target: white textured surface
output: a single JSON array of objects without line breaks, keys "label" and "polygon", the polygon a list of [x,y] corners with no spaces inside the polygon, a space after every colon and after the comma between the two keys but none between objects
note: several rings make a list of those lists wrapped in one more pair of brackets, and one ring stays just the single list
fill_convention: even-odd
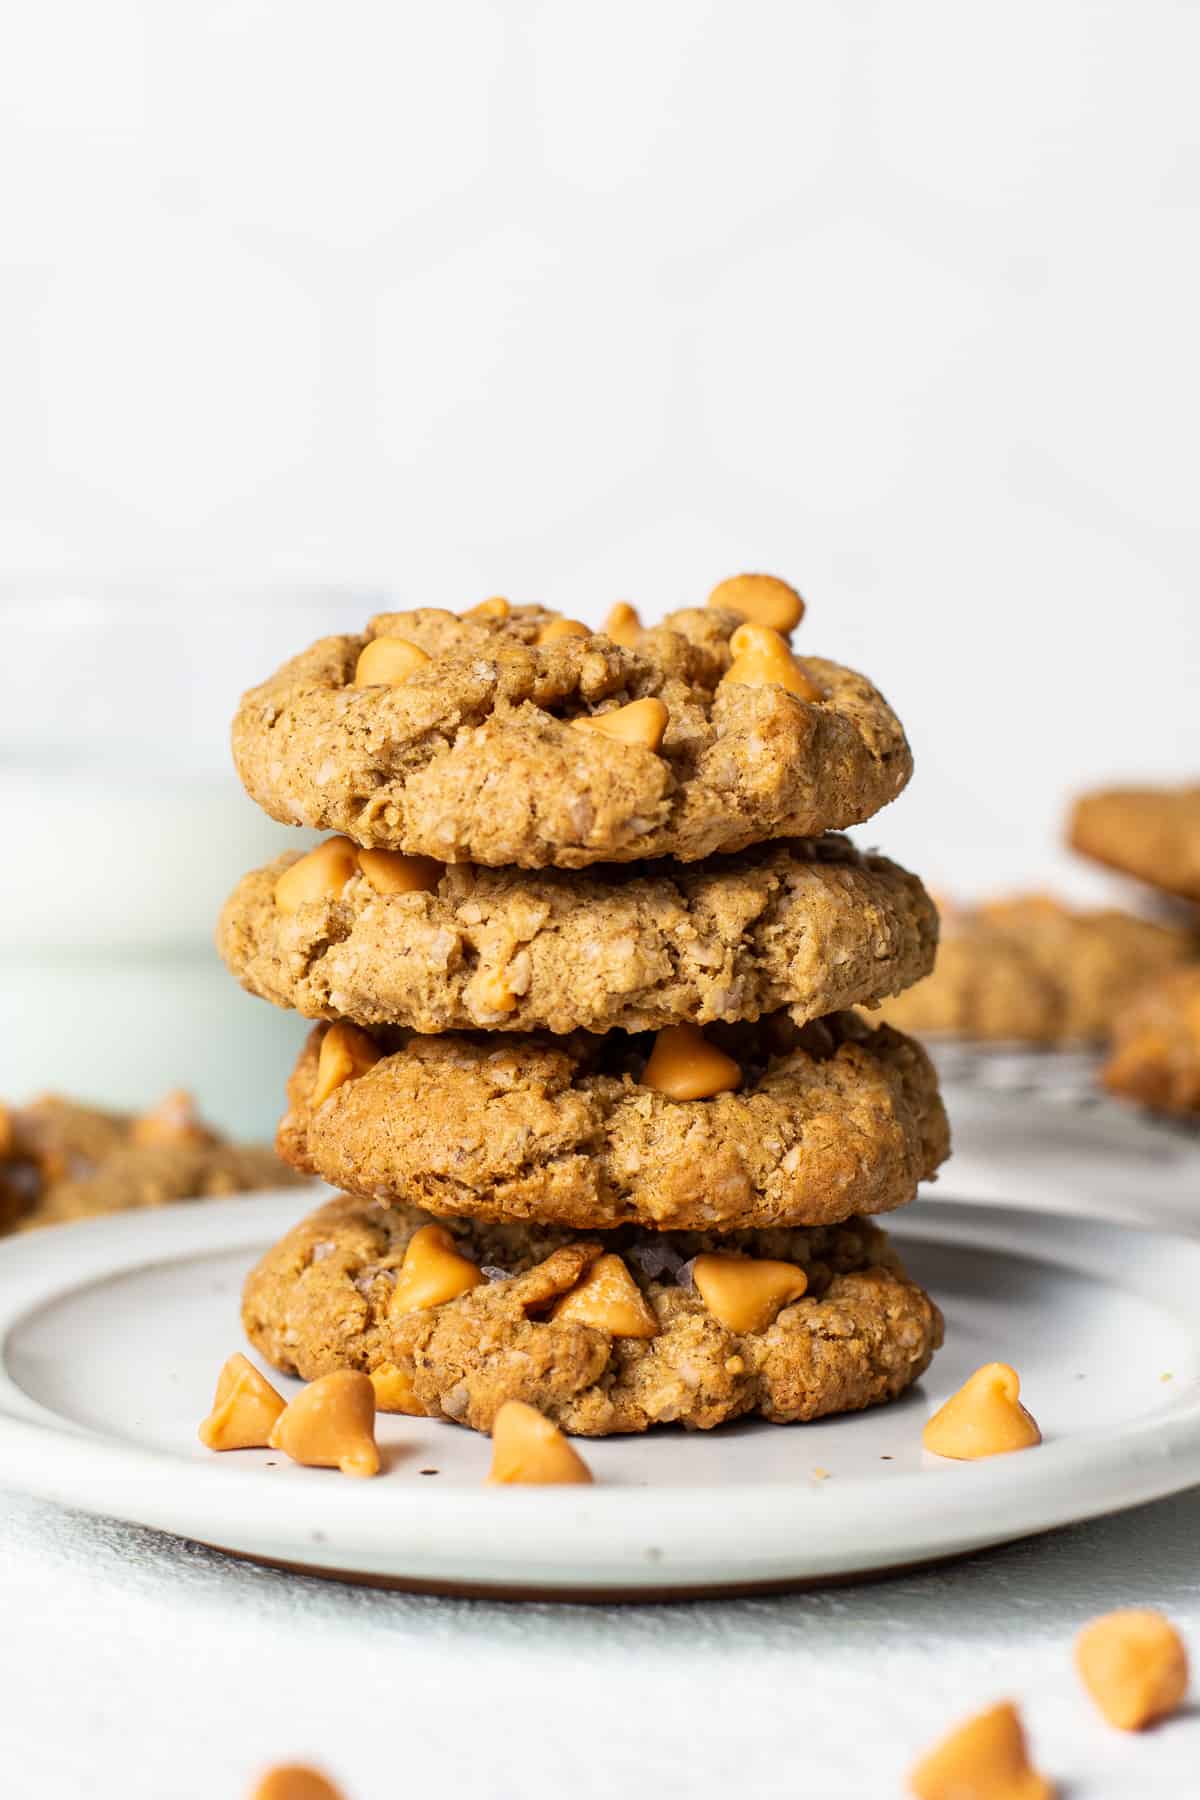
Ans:
[{"label": "white textured surface", "polygon": [[1101,1723],[1077,1686],[1069,1658],[1073,1632],[1091,1615],[1121,1603],[1162,1604],[1200,1647],[1200,1491],[1117,1518],[888,1583],[773,1599],[653,1608],[586,1608],[451,1601],[352,1589],[236,1563],[204,1549],[14,1498],[0,1498],[0,1581],[5,1615],[0,1640],[0,1752],[9,1793],[49,1800],[244,1800],[261,1765],[302,1756],[323,1762],[353,1800],[385,1800],[385,1796],[480,1793],[490,1800],[610,1800],[613,1794],[668,1799],[879,1800],[902,1793],[902,1770],[955,1717],[1009,1694],[1021,1699],[1042,1766],[1062,1781],[1063,1800],[1112,1800],[1192,1794],[1200,1749],[1197,1709],[1150,1736],[1127,1740]]}]

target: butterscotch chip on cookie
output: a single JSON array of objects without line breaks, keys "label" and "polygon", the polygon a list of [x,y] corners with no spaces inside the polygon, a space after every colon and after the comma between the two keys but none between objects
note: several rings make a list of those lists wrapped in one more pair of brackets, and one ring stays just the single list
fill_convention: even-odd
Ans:
[{"label": "butterscotch chip on cookie", "polygon": [[798,1023],[853,1005],[868,1005],[918,980],[933,967],[937,914],[918,879],[882,857],[860,853],[843,837],[771,844],[699,864],[598,867],[583,873],[483,869],[469,864],[436,866],[423,888],[383,892],[371,859],[390,853],[365,851],[363,869],[293,910],[282,910],[275,897],[281,879],[298,864],[294,853],[244,877],[223,909],[218,945],[229,968],[252,993],[311,1018],[348,1019],[364,1026],[397,1025],[427,1033],[476,1028],[513,1031],[646,1030],[672,1023],[751,1018],[788,1006]]},{"label": "butterscotch chip on cookie", "polygon": [[1187,930],[1157,924],[1117,910],[1080,911],[1046,896],[1028,894],[966,910],[950,909],[943,916],[935,969],[929,977],[884,1004],[883,1016],[898,1027],[916,1034],[1048,1044],[1105,1038],[1120,1004],[1150,975],[1195,955],[1200,942]]},{"label": "butterscotch chip on cookie", "polygon": [[798,1029],[781,1014],[757,1024],[709,1027],[708,1037],[741,1067],[741,1085],[705,1098],[678,1098],[647,1085],[643,1078],[655,1041],[649,1034],[563,1037],[450,1034],[434,1037],[381,1034],[385,1055],[358,1079],[345,1082],[314,1110],[311,1095],[327,1025],[314,1029],[288,1084],[289,1108],[276,1142],[284,1158],[350,1192],[423,1204],[436,1213],[488,1219],[533,1219],[595,1230],[635,1221],[655,1226],[721,1230],[830,1222],[905,1205],[948,1154],[948,1129],[932,1066],[920,1047],[887,1027],[872,1031],[855,1014],[843,1013]]},{"label": "butterscotch chip on cookie", "polygon": [[[451,1221],[457,1252],[481,1268],[488,1279],[440,1305],[398,1312],[391,1300],[412,1236],[433,1222],[421,1209],[342,1196],[321,1207],[264,1256],[245,1284],[242,1318],[253,1345],[279,1369],[311,1379],[342,1369],[395,1371],[404,1411],[457,1421],[486,1433],[505,1401],[524,1401],[569,1433],[597,1437],[672,1422],[705,1429],[751,1413],[780,1424],[851,1411],[894,1398],[920,1377],[942,1339],[942,1317],[929,1297],[908,1277],[882,1231],[858,1219],[834,1227],[725,1234],[645,1231],[635,1226],[581,1238],[553,1225]],[[696,1258],[715,1253],[784,1262],[804,1273],[800,1297],[780,1307],[759,1330],[733,1330],[711,1311],[690,1275]],[[622,1335],[622,1314],[607,1329],[560,1305],[602,1257],[619,1258],[657,1324],[654,1335]]]},{"label": "butterscotch chip on cookie", "polygon": [[1100,790],[1082,795],[1076,802],[1067,828],[1072,847],[1093,859],[1163,891],[1192,900],[1200,900],[1200,784],[1169,788],[1131,787]]},{"label": "butterscotch chip on cookie", "polygon": [[1185,1116],[1200,1115],[1200,964],[1167,972],[1136,992],[1116,1015],[1110,1054],[1102,1073],[1103,1083],[1111,1092],[1163,1113]]},{"label": "butterscotch chip on cookie", "polygon": [[[234,757],[246,790],[273,818],[346,833],[356,844],[492,866],[576,868],[666,855],[688,862],[782,836],[814,836],[864,821],[899,793],[911,774],[911,756],[902,728],[880,693],[863,677],[823,659],[806,658],[807,699],[768,671],[726,682],[736,656],[729,641],[745,621],[734,611],[698,608],[677,612],[626,646],[601,633],[546,635],[555,615],[527,606],[465,617],[433,609],[378,615],[361,635],[323,638],[243,698],[233,728]],[[607,728],[616,713],[633,707],[620,731]],[[397,647],[406,644],[425,659],[413,661]],[[642,717],[653,700],[654,728]]]}]

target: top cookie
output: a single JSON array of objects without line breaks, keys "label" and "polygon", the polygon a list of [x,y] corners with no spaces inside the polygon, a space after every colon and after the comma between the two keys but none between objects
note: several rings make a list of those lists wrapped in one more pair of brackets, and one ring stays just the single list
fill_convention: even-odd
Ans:
[{"label": "top cookie", "polygon": [[492,866],[567,867],[668,856],[687,862],[781,836],[812,836],[865,821],[901,791],[911,772],[911,753],[898,719],[867,679],[824,659],[790,657],[784,638],[721,607],[677,611],[656,629],[621,628],[622,643],[602,633],[559,636],[554,613],[497,602],[464,617],[433,609],[378,615],[363,635],[323,638],[243,698],[233,725],[233,751],[240,776],[251,796],[279,821],[342,831],[360,845]]},{"label": "top cookie", "polygon": [[1200,785],[1171,788],[1117,788],[1086,793],[1077,800],[1068,828],[1069,843],[1083,854],[1167,892],[1200,901]]}]

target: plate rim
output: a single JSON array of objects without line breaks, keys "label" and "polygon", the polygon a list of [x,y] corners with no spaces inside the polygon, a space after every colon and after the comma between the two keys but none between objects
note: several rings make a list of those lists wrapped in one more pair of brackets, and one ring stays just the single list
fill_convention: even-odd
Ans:
[{"label": "plate rim", "polygon": [[[1041,1447],[1036,1457],[998,1460],[890,1475],[882,1508],[880,1485],[852,1476],[829,1483],[740,1481],[721,1486],[722,1540],[713,1543],[713,1490],[660,1484],[553,1489],[446,1486],[431,1508],[428,1487],[334,1481],[321,1471],[310,1488],[289,1487],[286,1508],[269,1470],[224,1458],[186,1462],[170,1449],[121,1441],[66,1420],[29,1396],[9,1372],[9,1344],[24,1320],[46,1305],[94,1282],[194,1256],[254,1247],[278,1232],[280,1206],[296,1207],[295,1188],[87,1221],[59,1231],[24,1234],[0,1244],[0,1462],[6,1486],[83,1511],[242,1551],[336,1573],[538,1591],[705,1588],[709,1592],[826,1578],[937,1560],[1165,1497],[1200,1481],[1200,1389],[1114,1433],[1092,1430]],[[1179,1234],[1064,1213],[944,1199],[887,1224],[896,1239],[1022,1255],[1104,1281],[1113,1248],[1124,1247],[1115,1286],[1139,1291],[1138,1265],[1156,1263],[1200,1271],[1200,1241]],[[1180,1316],[1200,1348],[1200,1320],[1155,1290],[1153,1300]],[[482,1506],[502,1508],[503,1534],[478,1529]]]}]

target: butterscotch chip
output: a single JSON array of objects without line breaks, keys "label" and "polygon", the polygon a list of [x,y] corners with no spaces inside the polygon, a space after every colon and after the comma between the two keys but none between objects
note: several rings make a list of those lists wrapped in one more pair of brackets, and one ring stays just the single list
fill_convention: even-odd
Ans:
[{"label": "butterscotch chip", "polygon": [[523,1401],[506,1401],[498,1410],[492,1426],[493,1458],[488,1480],[492,1484],[589,1484],[593,1478],[586,1464],[553,1422]]},{"label": "butterscotch chip", "polygon": [[363,851],[361,876],[330,896],[282,917],[270,898],[288,857],[244,877],[224,908],[218,932],[220,953],[242,984],[261,997],[314,1018],[349,1018],[364,1026],[401,1025],[431,1033],[482,1026],[507,1030],[656,1029],[667,1024],[753,1017],[788,1006],[799,1023],[851,1005],[870,1005],[929,973],[936,945],[937,915],[918,879],[882,857],[862,855],[842,838],[771,845],[688,867],[661,863],[616,870],[523,872],[451,865],[429,888],[382,894],[369,859],[391,861],[395,853]]},{"label": "butterscotch chip", "polygon": [[672,1025],[659,1031],[642,1073],[641,1082],[643,1086],[676,1100],[697,1100],[736,1090],[742,1086],[743,1075],[739,1063],[706,1039],[697,1027],[690,1025]]},{"label": "butterscotch chip", "polygon": [[217,1451],[266,1447],[275,1424],[286,1404],[283,1398],[245,1356],[238,1353],[228,1358],[219,1375],[212,1409],[199,1428],[199,1437],[207,1448]]},{"label": "butterscotch chip", "polygon": [[379,895],[389,895],[436,891],[445,871],[444,865],[429,857],[407,856],[400,853],[380,850],[365,849],[358,852],[357,863],[368,884]]},{"label": "butterscotch chip", "polygon": [[910,1792],[920,1800],[1054,1800],[1055,1787],[1032,1766],[1022,1723],[1015,1707],[1006,1701],[966,1721],[915,1766],[909,1776]]},{"label": "butterscotch chip", "polygon": [[598,1257],[573,1288],[556,1302],[551,1316],[558,1321],[571,1321],[592,1326],[614,1337],[647,1338],[657,1336],[660,1328],[653,1311],[619,1255],[607,1253]]},{"label": "butterscotch chip", "polygon": [[310,1097],[310,1104],[315,1108],[320,1107],[329,1096],[345,1083],[359,1078],[379,1061],[379,1052],[372,1039],[357,1027],[341,1022],[331,1026],[321,1041],[315,1078]]},{"label": "butterscotch chip", "polygon": [[374,638],[363,647],[355,663],[354,685],[360,688],[382,685],[390,686],[403,684],[431,661],[428,654],[412,641],[399,636],[383,635]]},{"label": "butterscotch chip", "polygon": [[274,905],[283,914],[294,914],[303,906],[337,897],[359,868],[357,847],[346,837],[335,836],[299,858],[291,860],[280,872],[273,886]]},{"label": "butterscotch chip", "polygon": [[792,1049],[776,1052],[761,1024],[709,1028],[743,1071],[740,1089],[691,1102],[655,1092],[643,1082],[650,1041],[613,1032],[602,1038],[449,1033],[434,1037],[383,1034],[376,1043],[382,1060],[314,1106],[313,1097],[327,1026],[314,1030],[288,1084],[289,1109],[276,1137],[281,1156],[338,1187],[380,1199],[411,1199],[445,1215],[542,1220],[592,1229],[636,1221],[665,1227],[734,1228],[831,1221],[905,1205],[948,1153],[948,1131],[932,1066],[919,1046],[886,1028],[874,1032],[853,1014],[839,1014],[796,1032]]},{"label": "butterscotch chip", "polygon": [[1044,895],[1020,895],[976,908],[945,908],[935,972],[884,1006],[887,1021],[920,1035],[1051,1043],[1098,1039],[1107,1036],[1126,1001],[1154,974],[1179,965],[1196,954],[1200,941],[1185,929],[1165,926],[1114,910],[1080,911]]},{"label": "butterscotch chip", "polygon": [[410,1240],[392,1292],[391,1307],[397,1315],[440,1305],[483,1283],[485,1279],[478,1266],[457,1251],[453,1237],[443,1225],[430,1224],[419,1229]]},{"label": "butterscotch chip", "polygon": [[956,1393],[928,1420],[921,1437],[925,1449],[950,1459],[973,1460],[1034,1447],[1042,1442],[1041,1433],[1036,1421],[1020,1402],[1020,1382],[1016,1371],[1009,1364],[994,1362],[980,1367]]},{"label": "butterscotch chip", "polygon": [[603,631],[615,642],[626,648],[633,648],[640,639],[642,627],[638,612],[626,602],[618,602],[612,608],[607,616]]},{"label": "butterscotch chip", "polygon": [[708,1310],[733,1332],[741,1333],[761,1331],[774,1322],[784,1307],[803,1296],[807,1290],[808,1279],[804,1270],[794,1264],[769,1259],[710,1253],[697,1257],[693,1265],[692,1279]]},{"label": "butterscotch chip", "polygon": [[1082,1681],[1109,1724],[1126,1731],[1140,1730],[1178,1710],[1186,1695],[1189,1678],[1188,1657],[1179,1632],[1163,1614],[1153,1610],[1129,1609],[1112,1612],[1089,1623],[1075,1641],[1075,1662]]},{"label": "butterscotch chip", "polygon": [[291,1764],[276,1767],[265,1774],[255,1788],[250,1800],[344,1800],[341,1790],[319,1772],[308,1766]]},{"label": "butterscotch chip", "polygon": [[198,1113],[193,1096],[185,1090],[177,1089],[169,1093],[153,1108],[134,1119],[130,1127],[130,1143],[138,1147],[165,1146],[209,1147],[219,1142],[218,1134],[204,1124]]},{"label": "butterscotch chip", "polygon": [[468,618],[481,618],[506,619],[512,610],[509,601],[503,597],[497,596],[488,598],[468,610],[464,616]]},{"label": "butterscotch chip", "polygon": [[1200,899],[1200,783],[1173,787],[1131,787],[1100,790],[1084,794],[1077,800],[1067,829],[1072,847],[1097,861],[1135,877],[1157,889],[1192,900]]},{"label": "butterscotch chip", "polygon": [[707,605],[736,613],[755,623],[783,634],[790,633],[799,623],[805,613],[805,603],[799,594],[784,581],[769,575],[744,574],[723,580],[710,593]]},{"label": "butterscotch chip", "polygon": [[555,617],[540,628],[535,641],[540,645],[555,643],[571,637],[587,638],[591,635],[590,628],[579,621],[567,618]]},{"label": "butterscotch chip", "polygon": [[1187,965],[1161,974],[1138,989],[1120,1005],[1113,1020],[1111,1052],[1100,1077],[1109,1091],[1161,1113],[1185,1116],[1200,1114],[1200,965]]},{"label": "butterscotch chip", "polygon": [[295,1461],[308,1466],[338,1468],[344,1475],[368,1478],[379,1473],[380,1459],[374,1436],[375,1391],[367,1374],[340,1367],[315,1380],[284,1408],[270,1433],[269,1446],[282,1451]]},{"label": "butterscotch chip", "polygon": [[661,746],[669,720],[668,710],[661,700],[648,696],[611,711],[577,717],[572,722],[577,729],[596,732],[617,742],[657,752]]},{"label": "butterscotch chip", "polygon": [[[735,1232],[665,1232],[634,1227],[583,1237],[550,1225],[446,1221],[459,1253],[490,1278],[446,1303],[398,1315],[391,1304],[395,1279],[413,1235],[434,1221],[420,1209],[343,1196],[324,1205],[265,1255],[244,1286],[243,1319],[251,1341],[276,1367],[312,1378],[342,1367],[371,1372],[380,1404],[489,1431],[504,1401],[523,1400],[570,1433],[598,1436],[676,1422],[705,1429],[753,1413],[782,1424],[851,1411],[896,1397],[920,1377],[941,1339],[941,1318],[933,1302],[908,1279],[884,1234],[863,1220],[828,1228]],[[710,1312],[689,1274],[699,1256],[731,1254],[788,1262],[807,1276],[808,1290],[762,1331],[736,1332]],[[609,1329],[590,1307],[581,1317],[558,1305],[584,1287],[588,1272],[609,1257],[618,1258],[658,1328],[652,1337]],[[608,1327],[628,1322],[610,1315]]]},{"label": "butterscotch chip", "polygon": [[722,685],[779,686],[806,702],[817,703],[825,698],[824,691],[792,653],[782,635],[768,627],[754,624],[743,624],[731,635],[730,644],[733,660],[722,679]]},{"label": "butterscotch chip", "polygon": [[[821,703],[808,704],[776,679],[757,685],[723,680],[733,660],[729,639],[743,621],[736,612],[699,608],[678,612],[627,648],[601,634],[537,642],[555,617],[537,608],[513,607],[505,618],[466,618],[430,609],[377,616],[364,636],[324,638],[244,697],[234,724],[234,758],[250,795],[276,819],[344,832],[362,845],[492,866],[572,868],[665,855],[687,862],[781,836],[809,837],[866,820],[904,788],[912,757],[899,723],[870,682],[834,663],[810,657],[805,664]],[[638,756],[604,733],[573,730],[576,718],[601,716],[647,698],[662,703],[671,722],[657,756]],[[430,659],[395,683],[373,665],[398,654],[371,647],[397,640],[414,645]],[[354,685],[366,652],[370,686]]]}]

